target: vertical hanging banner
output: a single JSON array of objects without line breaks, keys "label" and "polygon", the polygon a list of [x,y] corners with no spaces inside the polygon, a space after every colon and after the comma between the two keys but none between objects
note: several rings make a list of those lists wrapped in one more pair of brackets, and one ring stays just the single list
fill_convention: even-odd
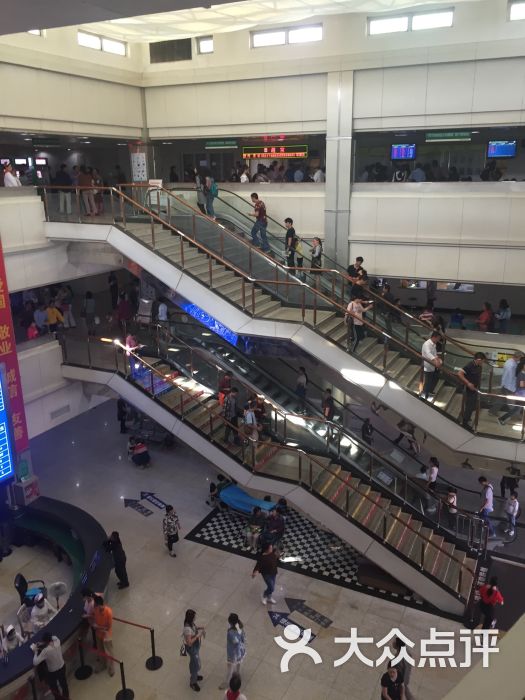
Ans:
[{"label": "vertical hanging banner", "polygon": [[28,479],[32,474],[28,435],[18,359],[9,296],[2,244],[0,239],[0,365],[4,379],[5,394],[4,403],[7,408],[12,428],[12,435],[14,442],[16,480]]}]

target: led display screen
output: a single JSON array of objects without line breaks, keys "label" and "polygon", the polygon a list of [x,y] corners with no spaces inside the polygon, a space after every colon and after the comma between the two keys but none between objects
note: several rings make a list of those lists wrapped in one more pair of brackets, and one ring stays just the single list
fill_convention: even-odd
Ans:
[{"label": "led display screen", "polygon": [[489,158],[511,158],[516,156],[517,144],[516,140],[502,140],[498,141],[488,141],[487,156]]},{"label": "led display screen", "polygon": [[416,156],[416,144],[391,144],[391,160],[414,160]]},{"label": "led display screen", "polygon": [[5,398],[5,386],[3,374],[0,378],[0,483],[13,476],[14,472],[14,464],[11,437],[9,429],[9,415],[6,404]]},{"label": "led display screen", "polygon": [[298,158],[303,159],[308,157],[308,145],[262,145],[260,146],[251,146],[243,147],[243,159],[248,159],[252,158],[261,159],[276,159],[283,158],[287,159]]}]

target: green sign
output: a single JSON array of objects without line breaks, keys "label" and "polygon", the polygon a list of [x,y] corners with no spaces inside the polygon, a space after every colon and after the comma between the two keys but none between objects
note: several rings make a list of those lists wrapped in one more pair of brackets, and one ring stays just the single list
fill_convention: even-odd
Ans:
[{"label": "green sign", "polygon": [[442,131],[440,132],[427,132],[425,135],[425,142],[447,142],[456,141],[471,142],[471,131]]},{"label": "green sign", "polygon": [[234,140],[214,140],[210,141],[206,141],[205,146],[205,150],[213,150],[230,149],[234,149],[238,148],[238,143]]}]

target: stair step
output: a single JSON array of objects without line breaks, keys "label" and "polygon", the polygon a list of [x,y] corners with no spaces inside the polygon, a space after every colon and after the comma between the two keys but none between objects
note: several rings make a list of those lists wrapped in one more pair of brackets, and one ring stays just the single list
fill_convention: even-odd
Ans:
[{"label": "stair step", "polygon": [[325,320],[317,326],[317,330],[318,330],[324,335],[330,336],[333,331],[343,322],[343,318],[339,315],[336,315],[333,317]]},{"label": "stair step", "polygon": [[463,398],[461,392],[457,392],[451,399],[447,408],[447,412],[452,419],[458,420],[461,412]]},{"label": "stair step", "polygon": [[402,357],[398,357],[392,365],[390,369],[390,374],[395,380],[407,369],[411,362],[409,358]]},{"label": "stair step", "polygon": [[260,316],[266,315],[272,312],[281,307],[281,303],[272,299],[268,299],[270,300],[264,302],[260,301],[256,301],[255,308],[255,315]]},{"label": "stair step", "polygon": [[446,411],[449,404],[454,396],[456,392],[456,388],[452,386],[443,386],[440,391],[436,395],[434,401],[432,402],[434,406]]}]

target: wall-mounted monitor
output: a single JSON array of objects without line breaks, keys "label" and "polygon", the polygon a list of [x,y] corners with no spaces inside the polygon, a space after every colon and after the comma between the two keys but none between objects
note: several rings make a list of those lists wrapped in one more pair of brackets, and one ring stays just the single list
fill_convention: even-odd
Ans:
[{"label": "wall-mounted monitor", "polygon": [[39,166],[46,166],[48,163],[48,159],[46,158],[37,158],[39,157],[35,158],[35,165]]},{"label": "wall-mounted monitor", "polygon": [[414,160],[416,157],[416,144],[391,144],[391,155],[390,157],[392,161],[397,160]]},{"label": "wall-mounted monitor", "polygon": [[487,158],[512,158],[516,156],[517,146],[517,140],[496,140],[494,141],[489,141],[487,149]]},{"label": "wall-mounted monitor", "polygon": [[15,165],[28,165],[28,161],[27,158],[15,158]]},{"label": "wall-mounted monitor", "polygon": [[6,386],[3,373],[1,373],[0,378],[0,483],[10,478],[14,475],[14,459],[11,439],[11,435],[9,427],[9,413],[5,398],[6,394],[5,390]]}]

